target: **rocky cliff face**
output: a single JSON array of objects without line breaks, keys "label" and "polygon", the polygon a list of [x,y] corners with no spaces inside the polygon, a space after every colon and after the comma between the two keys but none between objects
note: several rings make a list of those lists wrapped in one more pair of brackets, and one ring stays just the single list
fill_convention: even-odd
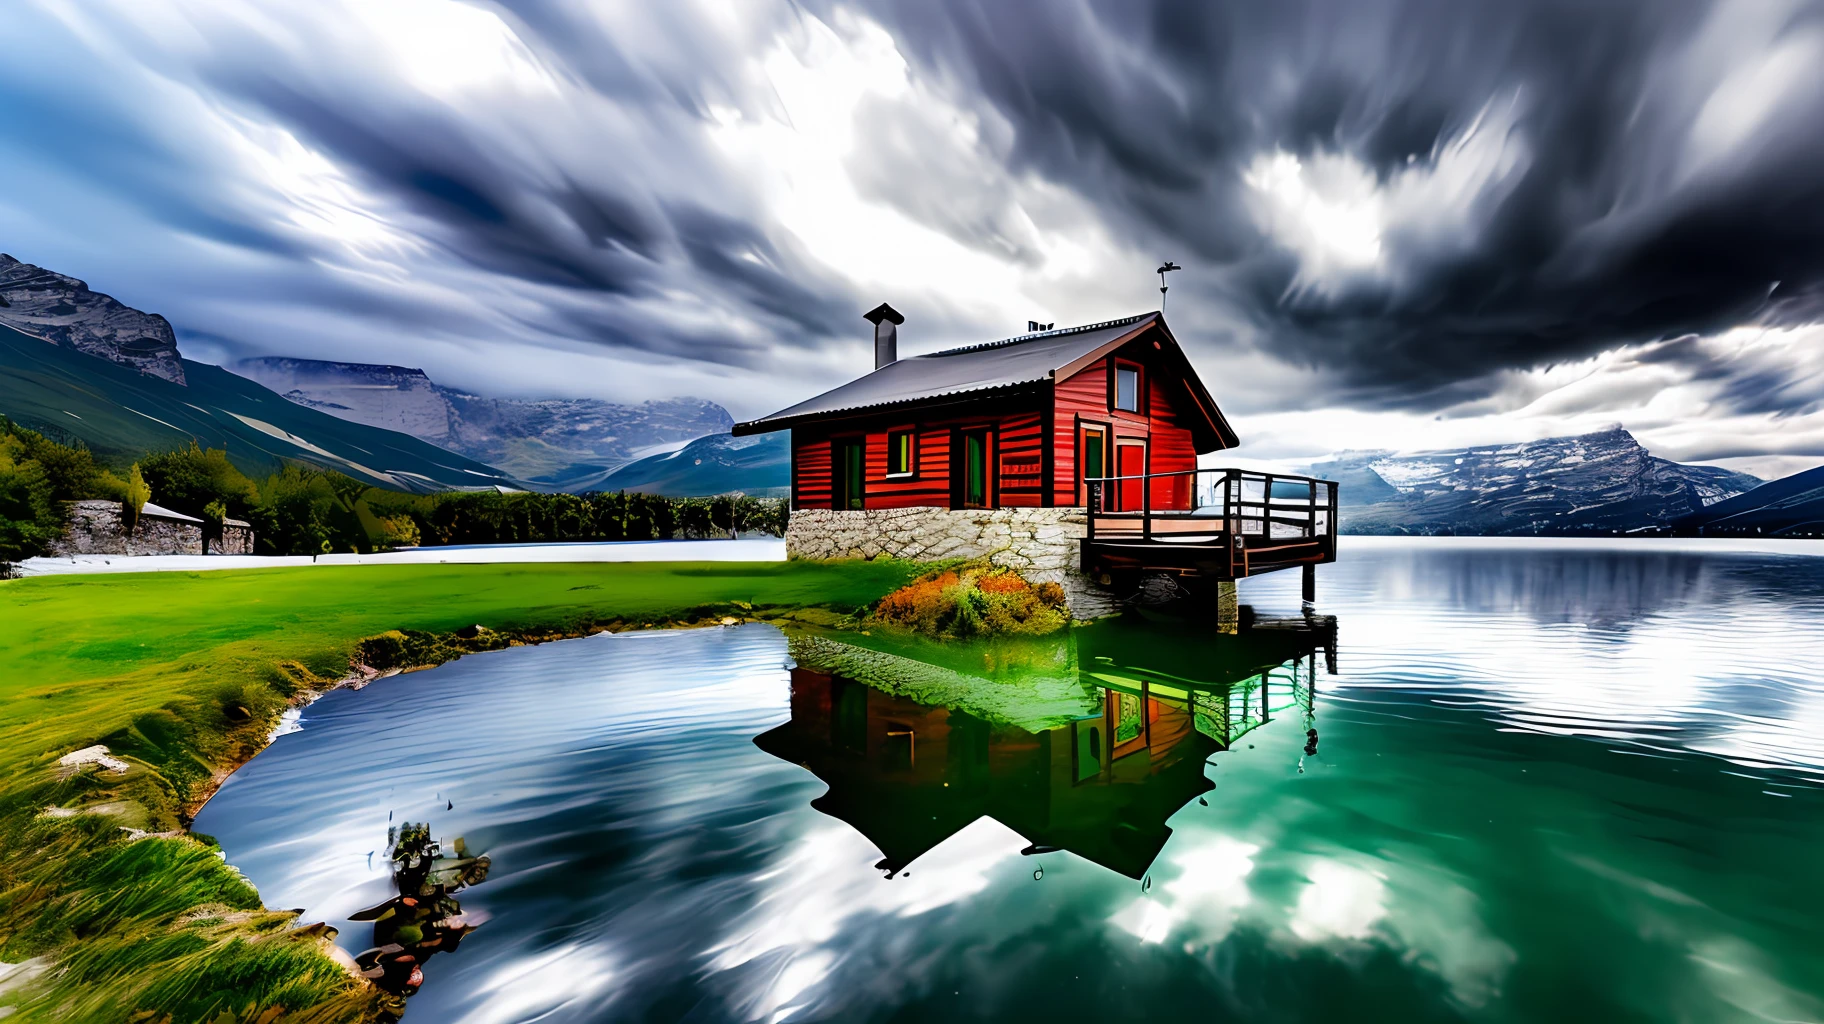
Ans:
[{"label": "rocky cliff face", "polygon": [[144,373],[181,385],[187,383],[171,326],[162,316],[145,313],[124,305],[109,296],[91,291],[84,282],[0,254],[0,324],[44,341],[135,368]]},{"label": "rocky cliff face", "polygon": [[600,476],[639,457],[641,450],[729,430],[733,419],[721,406],[698,398],[679,398],[624,405],[589,399],[518,400],[487,397],[437,385],[420,368],[283,358],[264,358],[240,362],[230,368],[302,405],[356,422],[400,431],[500,468],[520,478],[561,488]]},{"label": "rocky cliff face", "polygon": [[1341,526],[1344,533],[1387,534],[1535,535],[1618,534],[1663,529],[1670,521],[1761,484],[1756,477],[1712,467],[1683,465],[1650,455],[1624,428],[1616,427],[1602,432],[1515,444],[1412,453],[1349,452],[1310,468],[1314,475],[1343,481]]},{"label": "rocky cliff face", "polygon": [[453,428],[452,410],[436,385],[419,369],[388,365],[350,363],[288,358],[264,358],[238,362],[227,369],[276,391],[295,403],[327,412],[340,418],[409,434],[445,447]]}]

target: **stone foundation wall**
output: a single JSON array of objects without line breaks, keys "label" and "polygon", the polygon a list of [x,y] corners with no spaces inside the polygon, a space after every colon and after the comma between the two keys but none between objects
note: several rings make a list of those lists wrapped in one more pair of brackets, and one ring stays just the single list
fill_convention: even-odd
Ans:
[{"label": "stone foundation wall", "polygon": [[1112,596],[1080,574],[1080,543],[1087,529],[1083,507],[964,510],[922,507],[895,509],[853,510],[793,510],[785,536],[788,557],[810,559],[871,559],[882,556],[925,562],[955,559],[982,559],[1017,572],[1030,582],[1056,581],[1064,587],[1073,618],[1091,619],[1120,610]]}]

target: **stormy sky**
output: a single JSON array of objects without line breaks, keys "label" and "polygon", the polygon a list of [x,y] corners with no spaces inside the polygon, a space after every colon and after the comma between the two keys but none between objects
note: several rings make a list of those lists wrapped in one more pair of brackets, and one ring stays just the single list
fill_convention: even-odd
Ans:
[{"label": "stormy sky", "polygon": [[871,3],[374,0],[11,0],[0,42],[0,249],[171,318],[187,355],[214,362],[267,354],[421,365],[439,381],[495,394],[642,398],[697,393],[745,419],[860,374],[871,359],[861,312],[886,299],[905,312],[903,352],[1019,334],[1028,320],[1086,323],[1158,307],[1157,263],[1178,261],[1165,312],[1255,457],[1284,460],[1349,447],[1415,448],[1524,439],[1624,423],[1658,454],[1775,475],[1824,462],[1824,74],[1824,4],[1750,0],[1236,3],[911,0]]}]

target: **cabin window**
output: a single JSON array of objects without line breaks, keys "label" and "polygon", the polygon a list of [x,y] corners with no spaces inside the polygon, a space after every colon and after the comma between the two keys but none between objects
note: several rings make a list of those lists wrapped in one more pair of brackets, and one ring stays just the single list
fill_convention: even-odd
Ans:
[{"label": "cabin window", "polygon": [[916,449],[915,434],[911,431],[896,431],[888,433],[887,477],[908,477],[914,474]]},{"label": "cabin window", "polygon": [[1140,372],[1137,367],[1117,365],[1115,371],[1114,398],[1114,407],[1118,410],[1133,412],[1140,412]]},{"label": "cabin window", "polygon": [[863,469],[864,465],[864,447],[860,441],[847,441],[836,444],[836,482],[834,507],[838,509],[851,509],[858,510],[864,507]]}]

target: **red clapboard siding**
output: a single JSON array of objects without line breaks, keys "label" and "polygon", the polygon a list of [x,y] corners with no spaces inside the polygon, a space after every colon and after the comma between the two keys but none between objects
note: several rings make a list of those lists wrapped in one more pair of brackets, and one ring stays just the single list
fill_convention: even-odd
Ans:
[{"label": "red clapboard siding", "polygon": [[[948,475],[948,432],[934,430],[925,425],[900,422],[870,429],[867,438],[866,460],[865,503],[867,508],[890,508],[948,506],[950,497]],[[915,436],[914,475],[908,478],[887,478],[888,436],[903,430],[912,430]]]},{"label": "red clapboard siding", "polygon": [[830,508],[832,500],[831,445],[826,438],[808,438],[798,442],[795,431],[794,440],[793,472],[795,481],[797,508]]},{"label": "red clapboard siding", "polygon": [[1098,362],[1056,384],[1054,391],[1054,492],[1058,503],[1066,505],[1081,504],[1083,500],[1077,466],[1077,434],[1079,418],[1098,421],[1108,421],[1106,390],[1107,383],[1105,362]]},{"label": "red clapboard siding", "polygon": [[[1027,397],[1011,409],[996,408],[1005,398],[982,402],[982,408],[966,407],[943,418],[918,421],[880,418],[849,421],[836,433],[843,438],[859,436],[864,439],[864,500],[866,508],[949,507],[952,501],[951,442],[955,430],[987,428],[993,435],[990,454],[994,488],[1000,504],[1035,506],[1044,502],[1044,418]],[[832,500],[832,442],[821,433],[795,444],[794,470],[799,508],[829,508]],[[889,478],[887,474],[889,436],[905,429],[915,433],[914,476]]]},{"label": "red clapboard siding", "polygon": [[997,465],[999,478],[1000,504],[1004,506],[1035,507],[1044,504],[1044,474],[1043,424],[1041,414],[1034,412],[1004,417],[1000,423]]}]

